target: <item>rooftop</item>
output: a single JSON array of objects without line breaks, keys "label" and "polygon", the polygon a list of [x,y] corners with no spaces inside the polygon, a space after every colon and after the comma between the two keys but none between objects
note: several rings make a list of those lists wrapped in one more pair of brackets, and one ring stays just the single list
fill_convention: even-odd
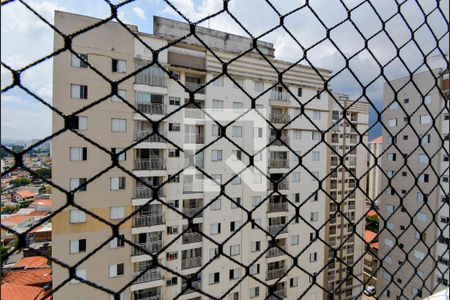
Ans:
[{"label": "rooftop", "polygon": [[12,225],[16,225],[24,222],[28,220],[33,218],[33,216],[25,215],[11,215],[2,219],[2,223],[5,225],[9,224]]},{"label": "rooftop", "polygon": [[15,267],[24,267],[29,268],[44,267],[48,267],[48,258],[43,256],[32,256],[30,257],[25,257],[20,259],[15,265]]},{"label": "rooftop", "polygon": [[43,286],[49,284],[51,284],[52,280],[52,271],[50,267],[42,268],[35,268],[20,270],[13,270],[5,274],[2,279],[2,284],[7,283],[13,283],[22,285],[39,286]]},{"label": "rooftop", "polygon": [[382,136],[378,136],[380,137],[375,138],[368,143],[382,143]]},{"label": "rooftop", "polygon": [[[1,300],[19,300],[34,299],[38,300],[40,299],[44,299],[46,294],[44,289],[40,287],[30,286],[13,283],[6,283],[1,285]],[[51,298],[45,298],[50,300]]]}]

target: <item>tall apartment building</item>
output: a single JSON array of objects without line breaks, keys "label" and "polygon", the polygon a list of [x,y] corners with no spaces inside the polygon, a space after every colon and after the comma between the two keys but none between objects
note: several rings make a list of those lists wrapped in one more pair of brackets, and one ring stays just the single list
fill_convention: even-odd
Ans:
[{"label": "tall apartment building", "polygon": [[363,240],[364,232],[364,221],[360,221],[365,214],[365,195],[367,164],[367,151],[365,147],[367,143],[368,115],[368,103],[363,101],[351,101],[347,95],[334,94],[335,100],[330,100],[329,109],[331,113],[329,123],[333,126],[327,142],[334,150],[328,149],[330,169],[331,174],[327,179],[327,190],[332,199],[328,199],[327,213],[329,222],[327,224],[327,241],[333,249],[326,248],[327,252],[325,263],[329,265],[326,270],[326,281],[329,291],[333,291],[334,299],[349,299],[362,293],[363,287],[361,283],[363,270],[362,259],[365,249]]},{"label": "tall apartment building", "polygon": [[[73,201],[78,207],[70,206],[65,193],[55,188],[53,198],[55,211],[67,204],[53,219],[53,257],[75,268],[78,276],[107,289],[118,291],[132,281],[123,291],[123,299],[172,299],[182,293],[179,299],[203,299],[196,288],[216,297],[229,294],[230,299],[265,299],[269,293],[261,282],[268,284],[279,297],[291,299],[303,295],[305,299],[322,299],[324,291],[313,282],[324,283],[323,262],[327,260],[326,246],[316,239],[316,232],[328,218],[329,202],[316,181],[330,172],[329,149],[320,137],[330,126],[330,101],[322,82],[331,76],[328,70],[319,69],[320,76],[308,66],[296,65],[283,75],[284,86],[275,85],[279,76],[259,54],[250,52],[227,66],[228,76],[217,77],[223,70],[221,61],[229,61],[253,45],[251,39],[196,26],[196,34],[213,49],[214,55],[192,36],[174,45],[165,46],[189,33],[189,25],[155,16],[153,34],[141,33],[136,26],[127,26],[139,39],[117,23],[107,22],[72,39],[72,49],[99,71],[94,71],[75,55],[67,51],[54,57],[54,106],[66,115],[77,112],[71,123],[75,132],[65,132],[52,140],[53,180],[65,190],[75,190]],[[234,176],[240,171],[230,167],[230,160],[249,163],[249,157],[235,145],[221,137],[221,128],[209,118],[208,114],[224,125],[252,106],[250,99],[238,86],[254,97],[260,95],[254,107],[273,124],[273,128],[239,119],[227,127],[226,135],[251,155],[255,154],[255,164],[267,165],[266,174],[272,181],[279,181],[276,194],[272,183],[262,190],[254,187],[264,183],[264,175],[252,174],[252,182]],[[55,294],[55,299],[108,299],[109,293],[74,280],[66,282],[69,272],[54,262],[53,267],[54,287],[66,283]],[[67,34],[97,23],[98,19],[61,12],[55,14],[55,27]],[[258,48],[279,71],[292,65],[274,58],[273,44],[258,41]],[[347,111],[356,116],[358,130],[367,127],[367,108],[358,103]],[[349,126],[343,126],[341,139],[345,146],[341,148],[334,144],[342,152],[357,141]],[[348,199],[344,211],[349,218],[355,218],[362,213],[356,200]],[[134,105],[136,112],[111,93],[111,85],[105,78],[120,80],[118,95]],[[116,162],[141,180],[136,180],[118,167],[111,168],[111,156],[107,151],[121,153]],[[356,184],[347,172],[338,184],[344,192]],[[346,250],[338,252],[351,262],[351,251],[359,252],[351,241],[346,240]],[[158,61],[170,76],[157,65],[146,67],[152,60],[152,49],[166,48],[158,53]],[[150,253],[158,253],[158,266],[152,265],[152,257],[125,241],[130,241]],[[53,131],[63,128],[64,119],[53,114]],[[352,170],[361,158],[357,149],[347,163]],[[119,224],[119,239],[112,239],[112,228],[104,223]],[[284,251],[298,256],[298,267],[291,268],[292,260]],[[55,34],[55,50],[63,46],[63,38]],[[254,145],[273,143],[260,153]],[[211,179],[225,185],[223,195]],[[197,109],[179,108],[188,103],[189,107],[203,107],[207,114]],[[298,100],[302,103],[308,102],[301,117]],[[253,212],[250,224],[243,208]],[[219,244],[231,259],[219,255]],[[338,217],[341,231],[345,232],[345,221]],[[192,289],[178,273],[192,280]],[[276,236],[275,243],[260,227]],[[152,135],[153,124],[162,136]],[[250,267],[251,278],[240,264]],[[321,230],[319,238],[326,239],[328,234]],[[294,217],[298,206],[302,218]],[[193,217],[191,226],[185,216]],[[342,100],[342,104],[350,106],[350,101]],[[279,140],[275,133],[282,128]],[[141,72],[129,76],[139,68]],[[87,255],[87,260],[76,264]]]},{"label": "tall apartment building", "polygon": [[[378,282],[377,293],[382,297],[388,299],[426,297],[432,292],[448,286],[448,222],[449,218],[448,197],[448,152],[449,148],[448,133],[449,128],[448,101],[448,73],[442,74],[443,70],[434,70],[433,75],[429,71],[413,75],[414,86],[409,77],[401,78],[390,82],[397,94],[386,84],[384,90],[384,105],[389,108],[383,113],[383,121],[389,129],[383,131],[383,147],[382,166],[388,177],[382,175],[381,186],[382,193],[380,209],[380,216],[387,221],[381,224],[379,257],[383,260],[383,268],[378,273]],[[438,76],[439,90],[433,76]],[[444,91],[445,96],[440,92]]]},{"label": "tall apartment building", "polygon": [[371,206],[371,202],[375,202],[374,204],[378,207],[379,201],[381,184],[381,180],[382,172],[381,174],[382,166],[381,160],[382,148],[382,135],[368,142],[370,152],[369,157],[369,171],[367,181],[367,192],[368,198],[366,203],[368,210]]}]

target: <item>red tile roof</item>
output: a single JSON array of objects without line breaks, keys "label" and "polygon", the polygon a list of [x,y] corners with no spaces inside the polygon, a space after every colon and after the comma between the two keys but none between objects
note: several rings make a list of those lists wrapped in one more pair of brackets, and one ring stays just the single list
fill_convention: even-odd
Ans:
[{"label": "red tile roof", "polygon": [[32,218],[34,217],[27,215],[13,215],[3,218],[2,219],[2,223],[6,223],[19,224],[23,222]]},{"label": "red tile roof", "polygon": [[52,200],[50,199],[37,199],[39,200],[34,200],[32,203],[32,205],[49,206],[53,205],[52,204]]},{"label": "red tile roof", "polygon": [[51,213],[44,211],[34,211],[30,213],[29,216],[46,216]]},{"label": "red tile roof", "polygon": [[367,212],[367,216],[371,217],[376,216],[378,216],[378,214],[375,210],[371,210]]},{"label": "red tile roof", "polygon": [[[26,300],[37,299],[35,300],[43,299],[47,293],[43,288],[39,287],[29,286],[12,283],[6,283],[1,285],[1,300]],[[50,297],[45,299],[51,299],[51,295]]]},{"label": "red tile roof", "polygon": [[38,267],[48,267],[48,258],[47,258],[43,256],[32,256],[30,257],[25,257],[19,260],[15,265],[17,267],[21,267],[21,266],[29,268]]},{"label": "red tile roof", "polygon": [[17,194],[23,198],[25,199],[26,198],[31,198],[35,196],[36,195],[32,192],[27,190],[18,190],[20,191],[16,191],[16,195]]},{"label": "red tile roof", "polygon": [[382,143],[382,136],[378,136],[380,137],[375,138],[371,141],[369,142],[372,143]]},{"label": "red tile roof", "polygon": [[372,243],[370,246],[370,247],[378,250],[379,248],[379,242],[375,242],[377,243]]},{"label": "red tile roof", "polygon": [[39,286],[43,286],[49,284],[51,284],[52,280],[52,272],[50,267],[46,268],[41,268],[18,270],[13,270],[5,274],[2,279],[2,283],[13,283],[25,285]]},{"label": "red tile roof", "polygon": [[377,233],[369,230],[365,230],[364,237],[365,242],[370,244],[377,236]]}]

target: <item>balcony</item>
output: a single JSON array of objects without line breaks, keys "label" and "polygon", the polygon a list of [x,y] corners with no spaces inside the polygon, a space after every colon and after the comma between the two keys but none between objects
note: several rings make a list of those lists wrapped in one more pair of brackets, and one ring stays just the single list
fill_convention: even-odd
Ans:
[{"label": "balcony", "polygon": [[149,136],[153,131],[148,130],[146,131],[135,131],[134,134],[134,141],[149,142],[151,142],[166,143],[166,142],[161,136],[154,134],[150,136]]},{"label": "balcony", "polygon": [[282,268],[278,268],[270,270],[267,271],[267,280],[271,280],[276,279],[282,277],[285,273],[286,272],[284,267],[280,267]]},{"label": "balcony", "polygon": [[[200,290],[201,288],[201,282],[199,281],[193,281],[192,283],[191,281],[192,287],[193,287]],[[187,290],[183,292],[183,294],[187,294],[191,293],[196,292],[194,289],[188,288]],[[184,281],[181,286],[181,289],[182,291],[186,289],[187,285]]]},{"label": "balcony", "polygon": [[[195,91],[200,88],[203,84],[204,83],[189,82],[185,82],[185,85],[188,91],[192,92]],[[206,89],[202,88],[195,93],[204,94],[205,94],[205,90]]]},{"label": "balcony", "polygon": [[182,259],[181,266],[182,269],[188,269],[198,267],[202,265],[202,258],[201,256],[199,257],[194,257]]},{"label": "balcony", "polygon": [[165,115],[167,112],[166,106],[164,104],[154,103],[137,103],[137,110],[141,112],[141,113],[155,115]]},{"label": "balcony", "polygon": [[276,225],[269,225],[268,227],[268,231],[272,236],[275,235],[285,233],[287,233],[287,226],[284,225],[286,224],[278,224]]},{"label": "balcony", "polygon": [[271,247],[266,253],[266,257],[268,258],[275,257],[283,255],[285,255],[285,252],[284,252],[280,249],[281,247],[284,250],[286,250],[286,247],[283,245],[277,245],[279,246],[277,247]]},{"label": "balcony", "polygon": [[166,170],[166,159],[162,158],[139,158],[135,159],[135,170]]},{"label": "balcony", "polygon": [[[278,190],[287,190],[289,189],[289,185],[287,180],[285,179],[280,182],[278,182]],[[269,189],[267,190],[274,190],[275,184],[273,182],[269,182],[269,187],[268,187]]]},{"label": "balcony", "polygon": [[289,103],[290,101],[290,95],[288,92],[284,91],[282,91],[272,90],[270,96],[270,101],[274,101],[283,102]]},{"label": "balcony", "polygon": [[[142,243],[133,243],[135,244],[141,248],[145,249],[147,252],[152,253],[157,253],[162,249],[163,245],[163,244],[162,240],[155,240],[157,241]],[[147,255],[147,253],[145,253],[139,249],[133,247],[133,255]]]},{"label": "balcony", "polygon": [[195,107],[195,108],[190,107],[189,109],[188,107],[183,110],[184,112],[184,116],[185,118],[198,119],[204,119],[205,117],[205,116],[204,112],[200,109]]},{"label": "balcony", "polygon": [[[160,70],[159,68],[155,67],[148,67],[142,71],[137,74],[135,78],[135,83],[138,84],[142,84],[152,86],[163,87],[167,87],[167,82],[166,77],[163,72],[164,71],[160,71],[161,75],[152,74],[152,72]],[[139,69],[143,66],[138,66]]]},{"label": "balcony", "polygon": [[204,144],[204,136],[196,135],[192,135],[186,134],[184,137],[184,141],[185,143],[194,144]]},{"label": "balcony", "polygon": [[142,227],[158,225],[164,224],[164,220],[162,212],[157,214],[145,215],[134,215],[132,219],[133,227]]},{"label": "balcony", "polygon": [[290,121],[290,116],[287,114],[271,113],[270,117],[270,121],[273,123],[282,123],[282,124],[286,123]]},{"label": "balcony", "polygon": [[[269,141],[269,143],[273,142],[274,143],[270,145],[278,146],[289,145],[289,137],[287,136],[281,136],[280,139],[276,139],[276,136],[270,136]],[[284,144],[282,143],[283,141],[284,143]]]},{"label": "balcony", "polygon": [[[203,213],[202,208],[203,210],[203,206],[198,206],[200,207],[189,207],[183,208],[183,213],[189,217],[190,218],[194,217],[192,216],[198,217],[202,217]],[[199,212],[201,213],[198,213]]]},{"label": "balcony", "polygon": [[151,295],[142,297],[140,296],[136,296],[136,293],[133,299],[134,300],[162,300],[161,295],[157,294],[155,295]]},{"label": "balcony", "polygon": [[202,235],[196,232],[187,232],[182,235],[182,244],[188,244],[192,243],[201,242],[202,240]]},{"label": "balcony", "polygon": [[273,158],[269,159],[269,168],[289,168],[289,163],[288,159],[271,159]]},{"label": "balcony", "polygon": [[[161,270],[154,268],[156,269],[151,269],[142,274],[133,284],[137,284],[141,283],[154,281],[159,280],[163,279],[162,278]],[[133,278],[134,278],[138,277],[141,273],[142,272],[136,272],[133,274]],[[151,296],[154,297],[161,297],[159,296]]]},{"label": "balcony", "polygon": [[288,202],[269,202],[268,204],[267,211],[268,213],[277,212],[287,212],[288,210]]},{"label": "balcony", "polygon": [[[142,199],[153,198],[153,191],[151,188],[144,186],[137,186],[139,187],[135,187],[134,192],[133,198],[136,199]],[[159,188],[158,193],[158,197],[164,197],[165,193],[163,188]]]},{"label": "balcony", "polygon": [[184,194],[199,193],[203,193],[203,185],[202,183],[198,183],[196,184],[184,184],[183,187],[183,192]]},{"label": "balcony", "polygon": [[265,299],[267,300],[279,300],[281,298],[286,298],[286,289],[284,289],[274,290],[273,294],[268,294],[268,298]]}]

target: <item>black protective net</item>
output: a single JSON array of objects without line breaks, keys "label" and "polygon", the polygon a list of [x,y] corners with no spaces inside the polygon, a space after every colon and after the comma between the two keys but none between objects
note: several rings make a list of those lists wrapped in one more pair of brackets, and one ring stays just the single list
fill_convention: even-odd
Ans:
[{"label": "black protective net", "polygon": [[[417,297],[434,293],[438,286],[433,274],[417,274],[423,264],[431,264],[443,279],[448,270],[448,136],[443,133],[443,122],[448,119],[448,87],[443,86],[445,72],[436,70],[428,63],[431,57],[441,57],[447,70],[448,17],[439,0],[425,10],[418,1],[396,1],[397,12],[386,18],[370,0],[351,5],[344,1],[337,1],[348,14],[347,18],[331,26],[324,20],[326,16],[308,1],[283,14],[272,1],[261,1],[272,12],[276,25],[256,37],[230,9],[231,1],[224,1],[222,9],[200,20],[192,21],[173,2],[163,1],[189,25],[189,32],[159,48],[150,47],[137,32],[121,20],[119,10],[135,1],[125,1],[117,5],[105,0],[111,10],[110,16],[68,35],[48,21],[27,1],[3,1],[2,8],[12,5],[24,6],[65,41],[62,47],[20,69],[14,69],[2,60],[2,66],[12,77],[11,83],[2,88],[2,95],[13,89],[19,89],[50,109],[55,116],[64,120],[63,128],[17,153],[2,144],[2,152],[14,157],[14,165],[1,173],[5,176],[18,169],[24,170],[66,196],[66,202],[24,232],[17,232],[3,223],[0,228],[16,236],[4,259],[27,248],[27,234],[69,209],[76,208],[110,229],[111,234],[73,265],[48,253],[48,257],[54,265],[67,270],[67,275],[51,288],[50,296],[67,286],[74,278],[119,300],[121,293],[137,283],[150,280],[149,270],[159,269],[178,278],[181,288],[175,298],[184,297],[192,292],[198,292],[201,299],[239,299],[235,289],[249,278],[261,286],[257,294],[265,298],[286,299],[285,288],[296,285],[287,279],[290,270],[299,269],[310,281],[296,283],[303,288],[294,298],[306,298],[311,289],[317,287],[328,298],[360,298],[366,286],[373,284],[372,276],[389,283],[377,286],[377,294],[387,298],[394,296],[409,300],[412,292],[409,283],[419,278],[420,284],[415,291]],[[21,75],[64,52],[69,52],[104,81],[110,90],[108,94],[98,99],[90,99],[86,106],[70,114],[64,113],[26,86]],[[68,132],[78,136],[90,147],[95,147],[105,156],[110,157],[111,164],[72,190],[65,188],[25,165],[23,156],[33,149]],[[153,56],[152,61],[142,61],[120,79],[113,80],[72,47],[78,38],[110,21],[117,22]],[[113,97],[118,97],[125,107],[148,123],[148,130],[136,137],[133,143],[117,152],[107,148],[91,137],[78,130],[79,116]],[[80,192],[113,169],[120,170],[137,184],[150,200],[117,222],[112,221],[83,206],[77,198]],[[151,256],[146,266],[125,285],[112,289],[92,280],[77,275],[75,270],[114,240],[129,245],[133,252]],[[175,110],[158,119],[148,116],[160,108],[139,106],[119,93],[123,83],[157,65],[169,82],[176,83],[187,92],[188,98]],[[255,160],[259,153],[274,145],[284,146],[288,154],[296,156],[296,163],[276,179],[266,170],[259,170],[271,186],[262,201],[252,207],[232,196],[226,193],[240,175],[248,169],[258,168]],[[164,142],[184,154],[187,164],[155,185],[124,166],[119,157],[126,152],[130,157],[134,147],[145,141]],[[205,83],[184,82],[159,59],[168,48],[193,38],[220,64],[222,71]],[[135,220],[151,204],[159,203],[165,210],[182,217],[184,224],[169,243],[145,247],[129,234],[124,236],[120,226]],[[217,137],[190,152],[168,138],[159,126],[173,115],[189,109],[191,114],[201,113],[219,128]],[[225,14],[253,41],[246,50],[225,61],[208,42],[196,33],[197,25]],[[221,77],[231,81],[251,103],[233,121],[216,121],[209,107],[203,107],[195,99]],[[168,183],[177,182],[188,167],[192,167],[205,178],[216,181],[219,187],[215,197],[209,203],[192,201],[186,207],[168,202],[163,196]],[[227,140],[234,149],[240,150],[245,164],[233,177],[221,182],[195,160],[220,140]],[[217,197],[232,202],[242,214],[242,219],[224,240],[218,241],[194,220],[207,213]],[[234,63],[251,53],[266,61],[267,67],[279,79],[256,95],[243,88],[242,84],[230,71]],[[186,275],[162,259],[178,240],[208,241],[218,248],[212,259],[195,260],[195,255],[186,258],[181,264],[197,266],[196,272]],[[236,121],[253,111],[263,119],[272,135],[265,147],[253,153],[241,145],[231,133]],[[259,42],[276,30],[281,30],[292,39],[300,58],[285,69],[279,69],[268,55],[259,49]],[[228,242],[244,228],[250,226],[264,232],[269,242],[255,259],[247,263],[230,254]],[[308,99],[292,92],[282,78],[297,64],[305,64],[323,83],[323,88]],[[258,110],[259,99],[274,88],[282,88],[299,111],[288,118],[268,116]],[[314,145],[300,154],[285,138],[284,130],[300,118],[306,119],[319,134]],[[326,34],[307,46],[289,28],[287,19],[299,12],[305,12],[312,16]],[[222,294],[212,294],[201,288],[214,270],[214,260],[219,259],[241,270],[234,280]],[[300,169],[313,178],[318,189],[299,203],[285,193],[284,181]],[[277,241],[277,237],[285,232],[289,225],[300,221],[314,234],[310,241],[305,241],[302,250],[294,253]],[[323,42],[334,46],[343,65],[328,76],[309,58]],[[305,112],[322,94],[327,96],[339,113],[331,118],[326,130],[322,129],[310,115]],[[380,225],[371,228],[394,243],[387,250],[377,251],[364,238],[367,210],[379,212]],[[345,105],[330,88],[330,82],[344,73],[351,77],[360,93]],[[311,170],[305,159],[320,145],[325,145],[331,160],[330,168],[321,177]],[[334,36],[335,31],[342,30],[342,24],[351,28],[350,34],[363,41],[363,47],[349,56]],[[312,223],[314,217],[302,213],[305,206],[313,201],[319,192],[330,209],[323,224]],[[288,211],[294,213],[269,228],[256,221],[257,209],[269,205],[271,210]],[[362,7],[371,11],[381,25],[370,33],[361,31],[353,17]],[[363,52],[377,67],[377,74],[368,80],[353,70],[352,63]],[[362,132],[348,111],[361,104],[367,105],[373,117],[370,124]],[[286,265],[272,265],[268,276],[260,276],[252,270],[263,257],[285,255]],[[375,200],[369,195],[366,184],[367,176],[374,169],[379,169],[385,183]],[[313,259],[308,248],[311,243],[320,243],[325,249],[323,264],[313,270],[301,262]],[[376,161],[361,173],[355,171],[356,166],[349,166],[348,159],[357,149]],[[367,134],[378,127],[383,129],[383,153],[378,156],[367,146]],[[404,246],[404,235],[386,225],[401,214],[402,231],[412,228],[420,235],[411,245]],[[350,126],[352,142],[345,152],[335,147],[341,143],[334,141],[335,127]],[[382,108],[367,91],[379,80],[386,82],[385,89],[390,91]],[[390,46],[396,49],[396,56],[380,58],[379,53],[374,53],[372,45],[381,36],[390,42]],[[337,197],[331,191],[330,183],[344,173],[350,181],[348,189]],[[386,75],[395,61],[409,77],[400,83],[391,84],[392,78]],[[354,266],[362,265],[368,253],[379,262],[367,276],[356,272]],[[364,212],[355,218],[344,207],[362,204],[351,202],[356,192],[360,193],[359,201],[367,201]],[[405,104],[402,94],[408,87],[424,100],[412,109]],[[402,20],[404,31],[400,43],[388,29],[392,20]],[[165,160],[142,162],[133,170],[164,169]],[[412,123],[424,111],[432,118],[426,130],[420,130]],[[425,198],[413,211],[404,201],[418,190]],[[409,5],[419,10],[421,21],[412,25],[403,7]],[[401,265],[394,268],[384,260],[392,251],[403,254]],[[403,125],[393,128],[387,121],[393,105],[397,107],[398,119],[403,119]],[[405,61],[402,53],[412,47],[420,58],[413,67]],[[354,247],[356,240],[364,244],[364,250],[356,256],[343,256],[342,250]],[[418,151],[426,156],[429,165],[420,171],[415,167]],[[376,205],[388,193],[393,197],[391,211]],[[402,271],[402,265],[414,270],[408,280],[400,281],[396,279]],[[416,74],[429,71],[429,85],[424,89]],[[338,227],[341,237],[331,243],[327,233],[336,230],[336,219],[340,219]],[[440,104],[437,109],[425,100],[430,93],[438,95]],[[415,37],[424,31],[430,36],[426,49]],[[411,179],[406,185],[396,186],[395,179],[402,176],[405,171]],[[419,260],[413,258],[416,244],[428,250]],[[139,294],[133,299],[160,299],[157,293]],[[420,212],[426,212],[429,216],[424,225],[416,220]],[[388,166],[381,167],[382,160],[389,163],[395,152],[393,174]],[[430,204],[426,195],[438,195],[443,201]],[[398,144],[409,131],[408,150]],[[433,134],[432,148],[424,144],[424,137]],[[157,219],[146,220],[145,226],[164,223]],[[444,256],[438,257],[435,248],[446,247]],[[284,167],[282,158],[274,162],[275,167]],[[379,238],[380,249],[385,249],[384,239]],[[282,200],[275,203],[269,202],[275,197]],[[425,188],[420,183],[424,181],[429,183]],[[432,162],[443,161],[444,166]],[[428,22],[437,17],[439,22]],[[449,285],[444,278],[440,283]],[[329,269],[339,269],[332,274]]]}]

